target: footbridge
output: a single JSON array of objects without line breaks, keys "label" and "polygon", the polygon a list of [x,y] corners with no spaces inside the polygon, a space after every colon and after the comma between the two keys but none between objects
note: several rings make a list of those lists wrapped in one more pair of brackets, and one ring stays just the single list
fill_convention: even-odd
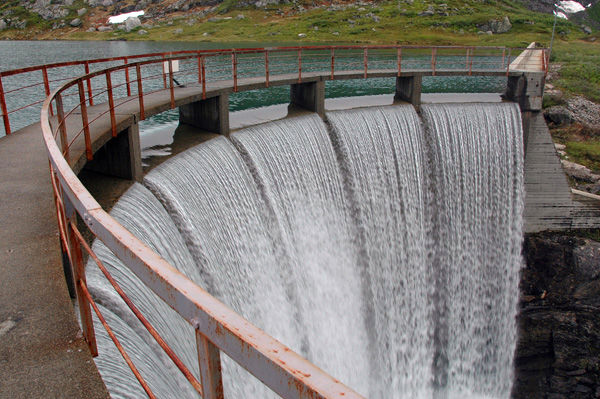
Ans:
[{"label": "footbridge", "polygon": [[[283,398],[356,398],[360,396],[243,319],[192,282],[110,217],[79,180],[77,174],[86,168],[133,182],[142,178],[139,121],[177,107],[181,121],[218,134],[230,134],[229,101],[230,93],[290,85],[290,104],[322,115],[325,110],[325,83],[332,80],[395,77],[395,100],[420,106],[422,81],[424,76],[503,76],[508,80],[504,97],[521,105],[525,131],[528,202],[527,231],[595,225],[586,216],[576,220],[574,203],[555,154],[550,149],[551,141],[540,112],[547,58],[547,50],[538,48],[383,46],[322,46],[200,51],[154,54],[48,65],[0,73],[0,106],[6,136],[0,140],[3,209],[1,214],[3,227],[0,258],[4,262],[0,301],[6,310],[0,313],[1,395],[36,397],[107,397],[107,393],[90,358],[97,353],[91,312],[102,318],[86,287],[83,259],[90,257],[104,269],[89,247],[87,238],[95,236],[104,242],[149,287],[186,320],[197,337],[199,372],[188,370],[132,303],[132,310],[202,398],[223,398],[219,353],[224,352]],[[26,86],[43,89],[40,98],[24,104],[18,93],[26,87],[3,90],[2,80],[37,73],[41,78]],[[10,116],[41,103],[41,123],[12,133]],[[81,337],[68,298],[68,285],[77,299],[83,333]],[[121,352],[150,398],[155,396],[125,351]],[[81,68],[67,79],[50,79],[53,69]],[[105,272],[118,293],[124,295],[116,282]],[[63,284],[61,259],[68,284]],[[560,188],[547,189],[547,185],[560,184]],[[556,195],[562,197],[557,208]]]}]

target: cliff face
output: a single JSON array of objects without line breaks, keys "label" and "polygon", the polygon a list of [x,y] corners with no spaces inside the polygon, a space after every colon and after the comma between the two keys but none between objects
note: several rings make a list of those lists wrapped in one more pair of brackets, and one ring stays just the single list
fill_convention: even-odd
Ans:
[{"label": "cliff face", "polygon": [[586,239],[556,234],[537,234],[526,236],[524,244],[524,257],[526,262],[521,281],[521,307],[518,319],[519,329],[519,338],[516,354],[516,376],[513,397],[519,399],[600,398],[600,243]]}]

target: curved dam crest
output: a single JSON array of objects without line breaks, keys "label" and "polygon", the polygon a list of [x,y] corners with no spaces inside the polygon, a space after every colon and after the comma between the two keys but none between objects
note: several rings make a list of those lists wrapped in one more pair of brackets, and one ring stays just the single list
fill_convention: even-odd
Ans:
[{"label": "curved dam crest", "polygon": [[[282,120],[237,131],[228,139],[222,136],[189,150],[157,167],[123,196],[110,214],[187,276],[263,330],[361,394],[373,398],[509,398],[512,387],[519,271],[521,266],[523,195],[523,150],[520,112],[516,104],[423,104],[421,118],[410,105],[329,112],[325,121],[314,115]],[[110,323],[121,326],[115,331],[158,396],[196,397],[195,393],[105,281],[91,262],[87,270],[88,285]],[[193,329],[137,280],[99,241],[93,247],[130,297],[191,370],[198,369]],[[98,328],[99,368],[113,397],[139,397],[144,395],[102,328]],[[225,397],[261,398],[275,396],[227,357],[223,356]]]}]

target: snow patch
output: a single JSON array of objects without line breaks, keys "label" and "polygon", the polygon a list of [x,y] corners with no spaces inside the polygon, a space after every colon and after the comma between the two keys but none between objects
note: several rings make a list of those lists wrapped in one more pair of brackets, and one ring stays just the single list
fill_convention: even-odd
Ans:
[{"label": "snow patch", "polygon": [[558,4],[558,9],[564,13],[566,14],[570,14],[578,12],[585,10],[585,8],[583,5],[576,1],[568,0],[563,0],[565,1],[560,1]]},{"label": "snow patch", "polygon": [[125,20],[131,17],[138,17],[144,15],[144,11],[143,10],[141,11],[137,11],[131,12],[109,17],[108,22],[108,23],[115,24],[123,23]]}]

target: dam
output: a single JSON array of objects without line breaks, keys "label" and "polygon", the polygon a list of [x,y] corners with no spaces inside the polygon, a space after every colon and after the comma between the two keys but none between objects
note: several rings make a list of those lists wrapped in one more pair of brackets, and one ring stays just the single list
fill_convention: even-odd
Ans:
[{"label": "dam", "polygon": [[[104,108],[108,110],[109,111],[105,111],[105,114],[110,114],[110,119],[111,119],[108,124],[107,127],[106,131],[110,132],[112,130],[114,135],[115,131],[118,133],[122,129],[119,129],[120,124],[122,124],[124,119],[129,118],[129,117],[126,112],[114,112],[114,115],[112,111],[112,106],[108,107],[110,108]],[[305,102],[304,105],[308,107],[312,107],[311,106],[315,108],[314,110],[318,112],[319,114],[318,102],[313,101],[313,105],[309,104],[306,104],[306,98],[310,98],[309,94],[308,96],[306,94],[311,92],[311,90],[315,91],[316,88],[318,92],[318,83],[315,88],[315,85],[312,86],[313,88],[302,89],[301,93],[305,93],[304,94],[298,95],[294,98],[299,98],[298,102],[303,101]],[[95,218],[100,217],[100,215],[96,216],[95,206],[91,206],[93,207],[88,207],[86,211],[82,214],[87,223],[91,223],[92,225],[95,223],[94,220]],[[448,383],[445,383],[439,382],[447,377],[442,377],[448,372],[443,370],[447,370],[449,369],[443,367],[439,367],[435,373],[438,373],[436,374],[437,376],[433,380],[437,379],[439,384],[443,385]],[[61,126],[65,126],[67,127],[65,134],[61,140],[62,142],[63,140],[63,146],[65,141],[65,137],[68,137],[69,132],[77,131],[76,129],[74,130],[71,128],[73,125],[70,126],[65,123],[61,123],[59,119],[58,130],[59,134],[62,129]],[[171,92],[170,99],[171,104],[172,104],[177,101],[179,101],[177,96],[181,94],[181,90],[185,90],[187,88],[178,88],[175,90],[171,89],[170,92]],[[219,345],[221,347],[220,345],[230,345],[232,344],[227,344],[226,341],[219,341],[218,335],[219,335],[218,332],[219,328],[218,328],[214,331],[217,333],[215,336],[214,334],[210,336],[210,342],[215,343],[216,340],[216,342],[220,342]],[[86,117],[90,116],[90,121],[92,118],[93,112],[90,110],[93,108],[83,110],[85,109],[82,105],[81,108],[81,112],[78,113],[80,118],[84,118],[84,117],[85,113],[89,111],[89,115],[85,116]],[[71,161],[75,163],[76,165],[79,159],[81,159],[73,155],[78,153],[79,152],[75,150],[76,148],[77,147],[72,147],[71,149],[70,147]],[[413,88],[412,89],[404,90],[402,89],[403,85],[399,84],[397,88],[399,87],[399,92],[402,93],[410,92],[412,90],[414,93],[414,87],[416,86],[408,86]],[[79,151],[80,154],[82,154],[89,159],[90,155],[86,153],[85,148],[87,147],[87,143],[84,143],[86,144],[81,147],[79,147],[84,149],[84,151]],[[239,143],[236,145],[239,149],[243,147],[248,151],[248,147],[249,143],[243,144],[245,143]],[[262,369],[263,371],[265,367],[261,365],[260,367],[258,366],[254,366],[254,372],[260,373]],[[225,124],[222,122],[224,122],[222,117],[219,122],[216,126],[218,129],[222,129]],[[135,135],[131,133],[136,131],[133,129],[127,128],[129,133],[129,143],[131,143],[131,137]],[[198,322],[202,319],[194,319],[196,318],[190,316],[192,321],[191,323],[194,325],[198,325],[199,327],[199,324],[193,324],[196,323],[200,323]],[[142,252],[138,252],[134,257],[142,257],[137,259],[140,259],[145,257],[144,252],[143,250]],[[144,106],[148,105],[148,104],[152,105],[151,98],[146,98],[144,97],[145,104]],[[432,110],[427,107],[429,106],[425,106],[423,107],[423,111],[426,115],[427,113],[428,112],[433,112]],[[209,105],[210,107],[219,106],[219,104],[223,104],[223,102],[218,102],[220,101],[214,102],[213,100],[212,105]],[[204,89],[203,87],[200,91],[198,99],[200,99],[201,100],[204,95]],[[290,229],[286,229],[285,226],[281,226],[279,230],[281,234],[285,235],[283,232]],[[303,366],[301,368],[303,367],[308,367],[309,372],[305,370],[308,370],[304,368],[303,369],[307,375],[312,375],[310,371],[310,366]],[[125,235],[128,233],[122,232],[118,234],[120,239],[127,236]],[[259,344],[255,344],[251,347],[258,349],[259,353],[264,353],[263,351],[256,346],[253,346]],[[60,112],[58,106],[59,103],[56,103],[57,108],[56,109],[59,115],[58,116],[60,119]],[[270,379],[268,378],[263,375],[261,378],[263,381],[268,380]],[[339,163],[340,156],[339,154],[333,157],[333,158],[337,159]],[[79,92],[81,93],[83,84],[79,84]],[[415,95],[412,99],[415,104],[414,105],[418,105],[420,104],[416,104],[416,97]],[[90,135],[94,132],[85,132],[84,136]],[[299,345],[297,350],[302,352],[302,345]],[[82,132],[85,131],[86,124],[84,123],[83,125],[83,129],[81,129]],[[275,213],[279,212],[280,215],[282,211],[278,211],[274,209],[270,212],[275,212]],[[73,225],[69,223],[68,229],[73,229]],[[310,75],[303,77],[310,81]],[[96,139],[92,140],[89,141],[92,143],[97,143]],[[105,238],[109,243],[111,242],[111,238],[109,237],[110,238]],[[73,139],[68,139],[73,143],[78,143],[75,140],[71,141]],[[130,172],[136,168],[130,168],[128,173],[132,173]],[[83,137],[80,136],[81,140],[80,143],[84,144],[83,143]],[[285,388],[281,387],[277,388],[285,391]],[[120,255],[126,258],[130,255]],[[80,286],[75,288],[80,289],[84,287],[82,286]],[[294,96],[294,89],[292,89],[292,96]],[[140,103],[140,109],[143,110],[145,109],[141,107],[141,100]],[[85,81],[86,80],[82,80],[79,82],[84,83]],[[297,82],[296,77],[292,79]],[[64,209],[69,209],[69,205]],[[87,335],[91,331],[86,331]],[[365,71],[365,76],[368,72],[369,71]],[[313,124],[318,124],[317,122],[313,122]],[[281,224],[281,218],[276,220],[280,220],[279,224],[280,222]],[[304,376],[310,380],[310,377],[306,377],[306,375]],[[170,87],[174,87],[172,83]],[[409,100],[410,100],[410,96],[407,96]],[[135,121],[135,117],[131,120]],[[332,121],[336,118],[332,117]],[[332,126],[336,124],[332,122]],[[60,180],[56,180],[57,184]],[[117,236],[113,236],[113,240]],[[166,277],[162,276],[164,277],[159,277],[163,279]],[[84,319],[85,321],[85,316],[82,312],[82,315],[84,315]],[[203,382],[202,386],[206,386]],[[233,85],[235,85],[235,78],[234,81]],[[67,153],[67,159],[69,159],[68,156],[69,156]],[[198,295],[202,294],[198,292],[197,295]],[[316,98],[312,96],[313,100]],[[300,339],[300,341],[305,341],[302,339]],[[259,362],[259,364],[265,364],[260,362]],[[213,357],[214,355],[214,348],[213,351]],[[235,137],[235,134],[231,136]],[[60,213],[59,215],[59,221],[60,219]],[[136,262],[138,261],[134,261],[134,265]],[[209,335],[213,333],[208,333]],[[210,345],[208,347],[210,350]],[[231,346],[229,350],[231,351]],[[350,394],[350,391],[347,392]],[[225,114],[221,114],[219,115],[223,115]],[[336,136],[332,136],[330,137],[334,137]],[[132,158],[134,157],[130,157],[130,159]],[[63,216],[65,215],[63,212]],[[97,219],[95,220],[99,220],[101,219]],[[65,225],[63,225],[64,229]],[[284,244],[284,248],[286,247]],[[159,291],[161,290],[163,289],[159,289]],[[164,295],[168,295],[170,294],[166,294]],[[424,318],[425,320],[428,318]],[[202,342],[201,340],[198,342]],[[253,367],[247,366],[251,368]],[[286,368],[284,365],[284,369]],[[220,379],[220,375],[218,378]],[[281,392],[283,391],[279,391],[277,392]],[[74,120],[77,121],[77,119]],[[126,167],[125,170],[127,170]],[[134,177],[133,174],[132,177]],[[348,179],[348,177],[345,178]],[[124,250],[127,251],[127,249]],[[214,374],[213,377],[215,377]],[[240,83],[239,81],[238,84]],[[190,90],[192,89],[191,87]],[[514,118],[513,121],[514,123]],[[519,180],[518,178],[517,181]],[[339,186],[338,189],[339,191]],[[290,234],[292,233],[287,233]],[[89,339],[87,340],[90,341]],[[317,371],[312,371],[315,372]],[[205,376],[200,376],[203,377]]]}]

